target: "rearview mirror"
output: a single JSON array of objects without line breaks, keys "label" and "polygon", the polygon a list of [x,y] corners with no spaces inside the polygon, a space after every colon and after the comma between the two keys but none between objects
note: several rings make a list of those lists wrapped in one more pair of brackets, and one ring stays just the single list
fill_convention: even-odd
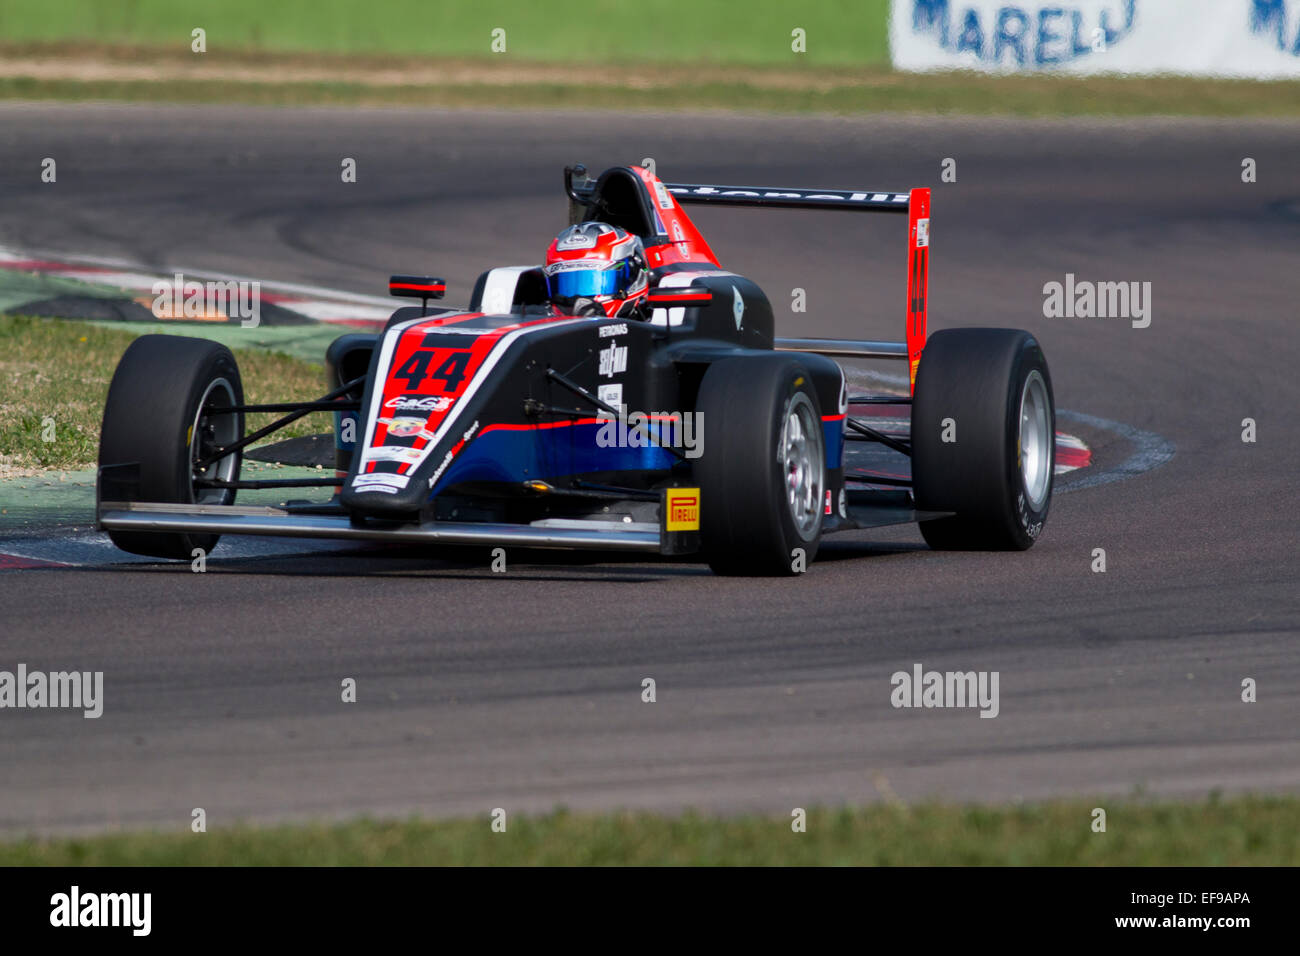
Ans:
[{"label": "rearview mirror", "polygon": [[667,288],[660,287],[649,291],[647,295],[647,303],[653,308],[696,307],[706,305],[712,300],[712,293],[709,289],[695,287]]},{"label": "rearview mirror", "polygon": [[441,299],[445,294],[445,280],[437,278],[409,275],[392,275],[389,280],[389,295],[425,299]]}]

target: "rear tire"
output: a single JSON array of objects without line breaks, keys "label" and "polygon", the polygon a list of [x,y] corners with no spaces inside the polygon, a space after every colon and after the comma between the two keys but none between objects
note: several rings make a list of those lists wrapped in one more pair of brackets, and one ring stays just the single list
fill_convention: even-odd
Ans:
[{"label": "rear tire", "polygon": [[911,448],[915,499],[918,510],[956,512],[952,517],[920,522],[921,534],[932,548],[946,550],[1025,550],[1032,546],[1040,535],[1050,506],[1055,462],[1055,415],[1050,374],[1041,348],[1031,334],[1020,330],[964,328],[938,331],[926,343],[919,366],[913,403]]},{"label": "rear tire", "polygon": [[[808,568],[817,553],[822,526],[825,489],[825,446],[820,407],[810,374],[796,358],[775,354],[725,359],[710,366],[702,380],[697,405],[706,438],[703,454],[695,466],[701,489],[701,524],[703,549],[711,569],[720,575],[789,576]],[[796,549],[804,551],[801,562]]]},{"label": "rear tire", "polygon": [[[102,473],[99,480],[99,499],[192,504],[233,504],[234,489],[195,488],[194,479],[199,476],[237,481],[243,452],[231,453],[198,472],[193,463],[209,451],[241,439],[244,432],[244,413],[220,411],[244,401],[241,378],[234,357],[228,348],[208,340],[166,335],[145,335],[133,341],[121,358],[110,385],[101,432],[99,466],[138,465],[138,482],[113,481],[109,489]],[[210,553],[220,537],[214,534],[129,532],[108,531],[114,545],[128,552],[156,557],[189,559],[197,548]]]}]

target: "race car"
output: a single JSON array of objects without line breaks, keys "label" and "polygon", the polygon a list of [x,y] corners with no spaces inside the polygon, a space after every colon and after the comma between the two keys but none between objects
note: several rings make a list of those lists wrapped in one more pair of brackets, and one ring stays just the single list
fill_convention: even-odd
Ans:
[{"label": "race car", "polygon": [[[164,335],[142,335],[126,349],[111,383],[103,420],[97,488],[97,520],[118,547],[141,555],[189,559],[227,534],[355,539],[412,544],[584,549],[694,556],[722,575],[785,576],[807,570],[825,534],[915,521],[933,549],[1027,550],[1042,533],[1053,490],[1055,415],[1051,379],[1042,349],[1030,333],[1011,329],[951,328],[927,336],[931,190],[805,189],[666,183],[644,166],[614,167],[593,178],[579,164],[563,170],[571,227],[553,241],[543,264],[492,268],[480,275],[465,310],[430,305],[445,295],[446,283],[430,276],[394,275],[388,289],[421,302],[397,309],[379,334],[342,334],[325,353],[328,394],[307,403],[247,404],[232,352],[210,340]],[[899,343],[776,337],[770,302],[756,283],[724,268],[683,208],[690,204],[896,214],[908,222],[905,336]],[[320,479],[242,480],[242,453],[291,421],[318,410],[334,413],[335,474]],[[901,360],[909,370],[906,394],[851,395],[839,359]],[[334,487],[330,501],[250,508],[234,504],[239,489]],[[854,443],[872,443],[910,463],[910,469],[866,470],[852,466]],[[889,430],[850,409],[910,409],[910,430]],[[245,434],[244,415],[256,412],[286,412],[273,425]]]}]

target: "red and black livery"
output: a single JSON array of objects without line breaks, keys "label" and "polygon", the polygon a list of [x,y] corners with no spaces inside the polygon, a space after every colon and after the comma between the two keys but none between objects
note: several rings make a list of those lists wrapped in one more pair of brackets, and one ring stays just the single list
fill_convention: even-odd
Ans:
[{"label": "red and black livery", "polygon": [[[568,315],[549,300],[540,265],[485,270],[464,310],[429,305],[447,290],[441,278],[395,274],[389,292],[421,301],[396,311],[380,334],[344,334],[327,351],[330,392],[314,403],[248,405],[230,352],[212,342],[147,335],[127,349],[110,388],[100,460],[99,523],[127,551],[184,559],[222,534],[357,538],[386,541],[625,550],[700,555],[719,573],[779,575],[804,571],[826,533],[916,520],[935,547],[1026,548],[1040,535],[1051,496],[1054,420],[1050,378],[1041,350],[1028,333],[999,329],[955,329],[927,336],[931,192],[803,189],[666,183],[640,166],[614,167],[593,180],[579,165],[564,170],[571,222],[604,222],[640,239],[650,284],[632,316]],[[899,214],[908,220],[904,341],[882,342],[777,337],[769,300],[755,283],[724,268],[683,208],[692,203]],[[335,412],[336,475],[303,481],[249,481],[240,477],[241,452],[287,421],[320,409]],[[838,359],[902,360],[909,365],[910,394],[852,396]],[[251,509],[234,504],[238,489],[282,486],[334,487],[330,501]],[[844,449],[849,442],[876,443],[911,461],[910,472],[866,472],[849,466]],[[913,406],[910,434],[889,433],[849,410],[884,404]],[[178,411],[153,421],[140,396],[161,388]],[[245,435],[242,416],[255,411],[287,411],[276,425]]]}]

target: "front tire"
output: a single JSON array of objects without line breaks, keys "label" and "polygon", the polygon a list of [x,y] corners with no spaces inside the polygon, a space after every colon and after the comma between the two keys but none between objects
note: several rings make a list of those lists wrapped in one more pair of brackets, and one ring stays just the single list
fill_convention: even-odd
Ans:
[{"label": "front tire", "polygon": [[[144,335],[133,341],[120,360],[109,388],[101,432],[99,466],[126,466],[134,477],[132,481],[113,480],[109,489],[102,471],[99,480],[99,499],[188,504],[233,504],[235,490],[195,487],[198,478],[238,481],[243,452],[233,452],[204,467],[195,464],[210,452],[243,438],[244,413],[224,410],[244,403],[241,377],[234,357],[228,348],[208,340],[166,335]],[[210,553],[220,536],[213,534],[108,531],[115,546],[132,553],[164,558],[190,558],[196,548]]]},{"label": "front tire", "polygon": [[825,489],[825,447],[820,407],[810,374],[796,358],[775,354],[725,359],[710,366],[702,380],[697,404],[706,438],[703,455],[695,468],[701,488],[701,527],[705,556],[713,572],[724,575],[787,576],[804,571],[816,555],[821,535]]},{"label": "front tire", "polygon": [[1055,413],[1050,374],[1042,349],[1031,334],[1020,330],[964,328],[938,331],[926,343],[918,369],[913,405],[911,441],[914,493],[918,510],[955,512],[954,516],[920,522],[921,534],[932,548],[946,550],[1025,550],[1032,546],[1042,532],[1050,506],[1055,464]]}]

